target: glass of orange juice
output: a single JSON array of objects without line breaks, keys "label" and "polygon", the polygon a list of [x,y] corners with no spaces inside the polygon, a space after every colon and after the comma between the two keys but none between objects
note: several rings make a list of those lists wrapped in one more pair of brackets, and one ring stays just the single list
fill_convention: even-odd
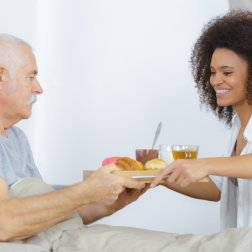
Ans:
[{"label": "glass of orange juice", "polygon": [[172,152],[174,160],[179,159],[196,159],[198,154],[199,148],[199,146],[197,145],[172,145]]}]

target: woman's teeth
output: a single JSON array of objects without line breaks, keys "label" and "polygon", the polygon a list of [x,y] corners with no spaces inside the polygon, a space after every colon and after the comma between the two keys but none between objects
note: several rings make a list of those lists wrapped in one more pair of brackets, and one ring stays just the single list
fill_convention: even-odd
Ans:
[{"label": "woman's teeth", "polygon": [[232,90],[216,90],[217,95],[218,94],[222,94],[230,92]]}]

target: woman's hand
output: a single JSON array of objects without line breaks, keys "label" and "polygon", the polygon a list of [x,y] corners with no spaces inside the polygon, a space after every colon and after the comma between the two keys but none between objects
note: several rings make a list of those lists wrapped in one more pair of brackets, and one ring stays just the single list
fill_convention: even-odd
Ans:
[{"label": "woman's hand", "polygon": [[170,183],[175,183],[181,186],[181,187],[185,187],[192,183],[208,175],[209,175],[207,167],[209,166],[204,162],[204,159],[178,159],[165,168],[161,170],[151,184],[151,188],[153,188],[157,186],[166,175],[168,175],[168,177],[167,181]]}]

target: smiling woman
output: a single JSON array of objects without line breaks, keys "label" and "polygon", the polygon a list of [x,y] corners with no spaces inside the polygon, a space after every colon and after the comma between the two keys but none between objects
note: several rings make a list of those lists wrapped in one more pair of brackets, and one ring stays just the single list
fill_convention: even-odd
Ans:
[{"label": "smiling woman", "polygon": [[[191,60],[192,72],[201,98],[201,102],[211,108],[219,118],[224,120],[227,124],[231,124],[232,119],[235,111],[232,106],[232,103],[224,106],[218,104],[215,90],[210,83],[219,79],[222,73],[227,77],[224,79],[234,80],[234,78],[239,78],[242,76],[237,76],[237,70],[242,72],[243,77],[238,81],[238,84],[246,79],[246,83],[242,85],[245,89],[246,84],[246,97],[249,104],[252,100],[252,63],[251,47],[252,43],[251,28],[251,12],[235,12],[220,18],[213,20],[206,25],[202,34],[195,45],[192,54]],[[235,71],[231,71],[230,67],[235,67]],[[217,62],[220,69],[215,69]]]},{"label": "smiling woman", "polygon": [[[212,109],[219,118],[224,120],[227,124],[232,125],[232,135],[229,147],[226,152],[225,157],[221,158],[204,158],[192,160],[183,159],[174,161],[171,165],[162,170],[150,186],[155,187],[169,173],[167,181],[162,185],[181,193],[196,198],[217,201],[221,199],[221,229],[239,227],[252,226],[252,212],[251,208],[252,200],[252,172],[251,168],[252,156],[252,72],[252,12],[238,12],[231,12],[222,17],[218,17],[209,22],[194,47],[191,60],[192,70],[202,102]],[[203,184],[192,183],[208,175],[218,175],[216,176],[211,176],[211,182]]]}]

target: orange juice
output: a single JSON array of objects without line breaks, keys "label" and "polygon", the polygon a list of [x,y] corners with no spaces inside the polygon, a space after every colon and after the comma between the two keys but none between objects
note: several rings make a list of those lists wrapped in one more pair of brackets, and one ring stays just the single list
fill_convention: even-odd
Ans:
[{"label": "orange juice", "polygon": [[174,150],[172,151],[174,160],[179,159],[196,159],[197,157],[198,152],[190,149],[186,149],[184,150]]}]

